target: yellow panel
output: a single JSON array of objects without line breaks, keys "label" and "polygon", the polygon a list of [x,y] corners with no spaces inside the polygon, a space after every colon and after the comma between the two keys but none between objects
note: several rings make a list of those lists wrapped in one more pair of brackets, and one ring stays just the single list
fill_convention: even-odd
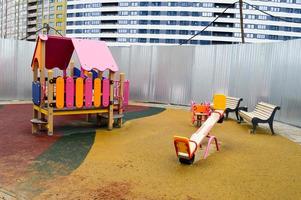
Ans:
[{"label": "yellow panel", "polygon": [[83,84],[83,78],[77,78],[76,81],[76,107],[78,108],[82,108],[83,106],[83,91],[84,93]]},{"label": "yellow panel", "polygon": [[226,96],[222,94],[215,94],[213,98],[213,108],[216,110],[225,110],[226,108]]},{"label": "yellow panel", "polygon": [[64,106],[64,93],[65,89],[64,88],[64,81],[63,77],[58,77],[56,80],[56,107],[59,108],[63,108]]},{"label": "yellow panel", "polygon": [[88,110],[81,109],[79,110],[58,110],[54,111],[53,115],[55,116],[62,115],[70,115],[85,114],[89,114],[104,113],[108,113],[108,109],[98,109],[94,110],[96,109]]},{"label": "yellow panel", "polygon": [[100,78],[96,78],[95,80],[94,78],[94,105],[95,107],[99,107],[101,104],[101,82]]}]

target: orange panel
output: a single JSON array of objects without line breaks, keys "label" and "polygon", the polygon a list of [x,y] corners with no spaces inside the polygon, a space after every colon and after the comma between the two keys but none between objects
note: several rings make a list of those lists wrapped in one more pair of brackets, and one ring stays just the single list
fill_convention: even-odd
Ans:
[{"label": "orange panel", "polygon": [[64,81],[63,77],[58,77],[56,80],[56,107],[59,108],[64,108],[64,93],[65,89],[64,85]]},{"label": "orange panel", "polygon": [[94,106],[96,107],[100,107],[101,103],[101,79],[99,78],[95,78],[94,81]]},{"label": "orange panel", "polygon": [[76,81],[76,107],[78,108],[82,108],[83,106],[83,96],[84,92],[83,85],[83,78],[77,78]]},{"label": "orange panel", "polygon": [[222,94],[214,94],[213,101],[213,108],[216,110],[225,110],[226,108],[226,96]]}]

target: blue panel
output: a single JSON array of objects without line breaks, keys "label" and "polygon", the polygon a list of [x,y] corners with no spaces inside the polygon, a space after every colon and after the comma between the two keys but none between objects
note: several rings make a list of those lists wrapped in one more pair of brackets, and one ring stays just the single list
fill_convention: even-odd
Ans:
[{"label": "blue panel", "polygon": [[41,97],[41,86],[40,82],[36,81],[37,82],[32,82],[32,100],[35,105],[40,105]]},{"label": "blue panel", "polygon": [[98,73],[94,70],[91,71],[93,75],[93,79],[98,78]]},{"label": "blue panel", "polygon": [[75,77],[80,77],[81,76],[81,72],[78,68],[74,68],[73,72]]}]

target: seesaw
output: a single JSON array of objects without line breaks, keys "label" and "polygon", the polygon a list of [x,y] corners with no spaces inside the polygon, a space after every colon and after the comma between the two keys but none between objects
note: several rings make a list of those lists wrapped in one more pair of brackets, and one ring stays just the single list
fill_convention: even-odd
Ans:
[{"label": "seesaw", "polygon": [[204,159],[206,159],[208,155],[210,147],[210,143],[214,141],[218,152],[219,150],[219,145],[216,137],[211,135],[210,136],[210,131],[216,123],[223,123],[224,112],[226,105],[226,99],[225,95],[215,94],[213,100],[213,110],[208,118],[198,130],[189,138],[177,136],[174,136],[174,144],[176,152],[177,157],[178,157],[180,162],[184,164],[192,164],[195,158],[195,154],[199,147],[202,148],[201,144],[205,138],[208,138],[208,143],[204,152]]}]

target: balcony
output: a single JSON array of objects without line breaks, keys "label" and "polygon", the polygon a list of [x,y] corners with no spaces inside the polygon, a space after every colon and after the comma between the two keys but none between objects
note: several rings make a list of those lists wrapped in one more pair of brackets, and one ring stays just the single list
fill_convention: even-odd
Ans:
[{"label": "balcony", "polygon": [[117,38],[100,38],[101,41],[112,42],[116,42],[117,40]]},{"label": "balcony", "polygon": [[116,20],[101,20],[101,24],[116,24],[119,22]]},{"label": "balcony", "polygon": [[27,9],[29,11],[37,10],[37,6],[35,5],[31,5],[33,6],[28,6]]},{"label": "balcony", "polygon": [[30,41],[35,41],[36,39],[36,35],[32,35],[28,37],[27,40]]},{"label": "balcony", "polygon": [[114,2],[116,3],[102,3],[102,7],[117,7],[118,6],[118,2]]},{"label": "balcony", "polygon": [[32,28],[28,28],[27,31],[29,33],[37,32],[35,31],[37,30],[36,27]]},{"label": "balcony", "polygon": [[117,16],[118,15],[118,11],[104,11],[100,13],[102,14],[100,15],[105,16]]},{"label": "balcony", "polygon": [[101,31],[99,32],[104,33],[117,33],[117,29],[101,29]]},{"label": "balcony", "polygon": [[230,8],[235,8],[235,4],[229,3],[215,3],[214,6],[216,8],[228,8],[230,5]]},{"label": "balcony", "polygon": [[223,37],[233,37],[233,33],[231,32],[212,32],[212,36]]},{"label": "balcony", "polygon": [[234,26],[234,24],[232,23],[228,23],[217,22],[213,23],[213,26],[216,27],[220,27],[233,28]]},{"label": "balcony", "polygon": [[215,18],[216,17],[220,16],[220,18],[235,18],[235,14],[231,13],[225,13],[223,14],[214,12],[216,13],[213,14]]},{"label": "balcony", "polygon": [[37,17],[37,13],[35,11],[34,13],[30,13],[27,15],[29,19],[30,18]]},{"label": "balcony", "polygon": [[27,25],[36,25],[37,21],[36,23],[36,20],[28,20]]}]

